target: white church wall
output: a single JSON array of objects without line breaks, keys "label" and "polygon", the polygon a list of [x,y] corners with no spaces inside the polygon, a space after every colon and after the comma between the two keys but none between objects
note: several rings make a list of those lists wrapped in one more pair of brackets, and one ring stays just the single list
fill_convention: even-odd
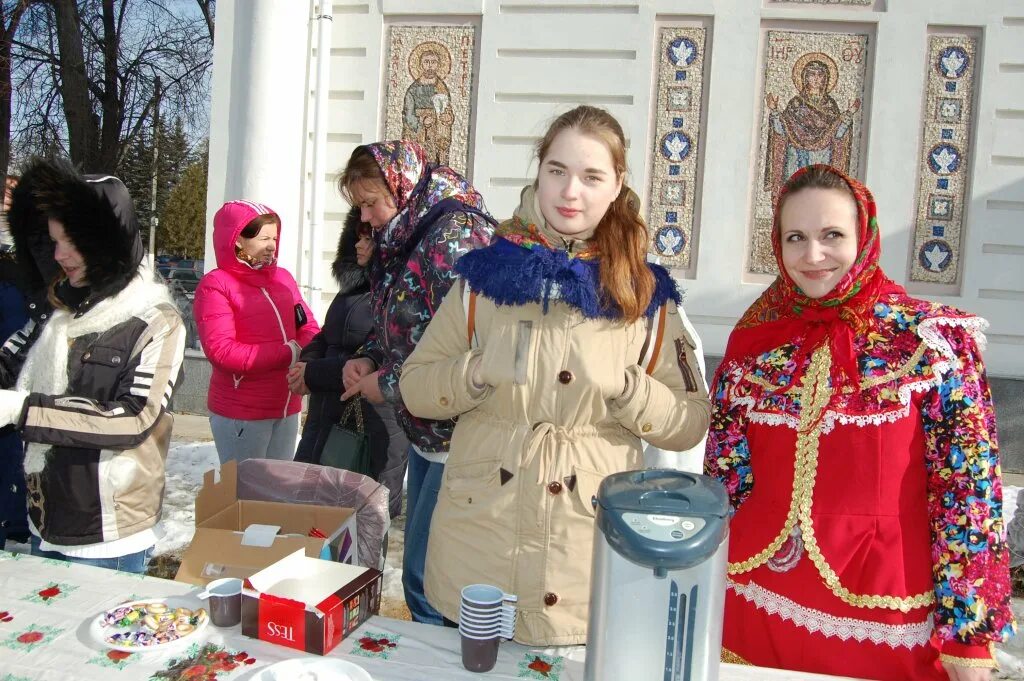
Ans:
[{"label": "white church wall", "polygon": [[[404,0],[375,2],[335,2],[331,63],[327,177],[316,179],[329,185],[322,259],[330,261],[347,206],[334,189],[335,177],[356,145],[373,141],[383,135],[389,26],[438,23],[477,26],[473,116],[469,144],[471,177],[497,218],[509,217],[523,185],[534,177],[533,145],[553,117],[580,102],[604,106],[621,121],[629,139],[630,183],[646,202],[650,189],[649,172],[656,149],[658,31],[661,26],[698,25],[705,27],[709,51],[703,73],[704,109],[695,161],[698,210],[694,222],[694,256],[688,269],[675,271],[686,294],[686,307],[710,354],[721,354],[733,323],[771,278],[749,272],[753,184],[757,176],[767,30],[829,30],[868,34],[862,126],[863,179],[876,195],[883,238],[882,264],[889,276],[918,294],[976,312],[991,321],[986,359],[993,375],[1024,376],[1024,135],[1024,6],[1013,0],[968,3],[945,0],[874,0],[867,6],[743,0],[643,1],[443,0],[427,3]],[[964,160],[967,194],[960,252],[963,272],[951,283],[910,282],[919,191],[928,179],[922,143],[930,35],[966,32],[978,36],[972,133]],[[226,113],[249,99],[227,100],[224,71],[238,68],[222,46],[223,18],[237,14],[240,3],[224,0],[219,6],[211,160],[211,198],[241,160],[224,139],[233,119]],[[306,74],[296,66],[281,77],[305,84]],[[334,282],[323,282],[325,301],[332,297]],[[274,125],[277,136],[289,138],[283,123]],[[301,139],[308,140],[312,119],[308,117]],[[299,46],[308,58],[313,46],[308,42]],[[297,218],[305,225],[307,205]]]}]

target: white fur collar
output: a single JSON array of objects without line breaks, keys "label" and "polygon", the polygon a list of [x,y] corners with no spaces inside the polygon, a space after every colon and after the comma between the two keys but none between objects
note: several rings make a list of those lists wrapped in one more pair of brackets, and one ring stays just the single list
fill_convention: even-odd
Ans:
[{"label": "white fur collar", "polygon": [[62,395],[67,391],[68,375],[68,341],[82,336],[107,330],[145,312],[160,303],[174,304],[166,285],[155,280],[153,270],[144,263],[129,284],[118,293],[99,302],[90,310],[77,319],[69,310],[55,310],[28,354],[17,381],[17,389],[51,395]]}]

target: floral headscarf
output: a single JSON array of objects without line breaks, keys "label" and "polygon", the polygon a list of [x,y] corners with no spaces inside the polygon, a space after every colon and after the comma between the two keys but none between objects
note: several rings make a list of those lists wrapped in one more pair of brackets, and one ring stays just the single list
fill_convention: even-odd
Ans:
[{"label": "floral headscarf", "polygon": [[484,200],[467,179],[447,166],[439,166],[429,163],[422,147],[415,142],[400,140],[365,145],[378,163],[399,212],[385,228],[375,235],[379,251],[378,255],[386,263],[395,255],[406,252],[408,242],[416,233],[419,222],[435,206],[446,199],[455,199],[465,205],[485,212]]},{"label": "floral headscarf", "polygon": [[[853,383],[859,377],[853,345],[854,337],[865,328],[875,302],[883,295],[905,294],[904,289],[887,278],[879,266],[880,237],[875,199],[864,185],[826,164],[806,167],[794,173],[782,190],[776,206],[772,236],[773,251],[781,274],[742,316],[730,337],[723,366],[731,360],[739,360],[768,351],[802,336],[804,340],[793,359],[797,367],[803,367],[803,360],[823,342],[829,342],[833,360],[831,375],[833,386]],[[858,213],[858,254],[853,265],[832,291],[817,300],[807,297],[794,282],[783,265],[782,254],[780,205],[794,182],[812,169],[824,170],[842,179],[853,193]]]}]

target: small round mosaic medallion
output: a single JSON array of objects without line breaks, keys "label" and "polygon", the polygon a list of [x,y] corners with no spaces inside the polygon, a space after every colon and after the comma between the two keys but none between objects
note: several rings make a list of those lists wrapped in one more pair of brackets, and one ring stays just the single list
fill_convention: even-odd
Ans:
[{"label": "small round mosaic medallion", "polygon": [[936,63],[936,67],[941,75],[945,78],[950,79],[957,79],[963,76],[968,69],[970,64],[970,55],[961,47],[956,45],[947,47],[940,52]]},{"label": "small round mosaic medallion", "polygon": [[955,145],[948,143],[941,143],[933,146],[928,153],[928,162],[929,166],[933,172],[939,175],[949,175],[958,171],[960,167],[962,155],[959,149]]},{"label": "small round mosaic medallion", "polygon": [[691,140],[685,133],[675,130],[665,135],[662,139],[660,147],[661,152],[666,159],[671,162],[676,163],[680,162],[686,158],[690,152],[691,148]]},{"label": "small round mosaic medallion", "polygon": [[669,225],[663,227],[656,233],[655,240],[655,246],[657,251],[663,255],[673,257],[679,255],[683,250],[685,246],[685,236],[679,228],[674,226]]},{"label": "small round mosaic medallion", "polygon": [[943,272],[949,267],[953,260],[951,247],[945,240],[939,239],[933,239],[926,242],[921,246],[918,256],[921,266],[932,272]]},{"label": "small round mosaic medallion", "polygon": [[666,50],[668,58],[673,65],[678,66],[688,66],[698,57],[698,49],[695,43],[687,37],[677,37],[669,43]]}]

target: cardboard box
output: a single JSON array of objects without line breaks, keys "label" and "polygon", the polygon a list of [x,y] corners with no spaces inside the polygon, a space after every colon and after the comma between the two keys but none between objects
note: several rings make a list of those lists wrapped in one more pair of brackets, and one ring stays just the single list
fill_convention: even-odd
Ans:
[{"label": "cardboard box", "polygon": [[368,618],[379,611],[383,574],[375,569],[313,559],[297,551],[250,577],[242,595],[242,615],[241,628],[244,635],[298,650],[321,655],[328,653]]},{"label": "cardboard box", "polygon": [[[215,579],[230,577],[246,578],[287,556],[299,551],[312,558],[320,558],[350,564],[357,563],[357,526],[355,510],[346,508],[247,500],[239,500],[237,496],[237,467],[233,460],[222,465],[219,482],[214,482],[214,471],[207,471],[195,503],[196,531],[191,543],[185,551],[175,580],[202,586]],[[314,527],[322,531],[326,538],[309,537],[309,531]]]}]

